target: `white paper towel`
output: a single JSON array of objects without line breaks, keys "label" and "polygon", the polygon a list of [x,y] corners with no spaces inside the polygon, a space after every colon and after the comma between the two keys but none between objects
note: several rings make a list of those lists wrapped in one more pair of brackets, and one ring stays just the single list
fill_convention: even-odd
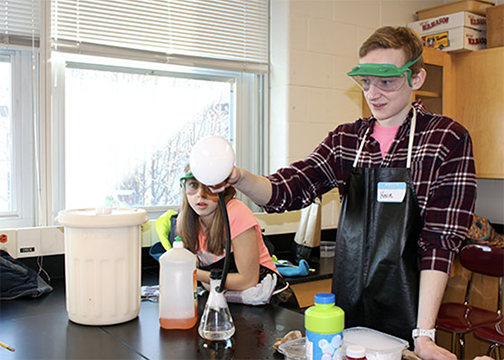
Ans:
[{"label": "white paper towel", "polygon": [[301,209],[301,217],[298,228],[294,239],[296,243],[302,245],[312,248],[320,246],[321,234],[321,202],[317,197],[312,204],[305,208]]}]

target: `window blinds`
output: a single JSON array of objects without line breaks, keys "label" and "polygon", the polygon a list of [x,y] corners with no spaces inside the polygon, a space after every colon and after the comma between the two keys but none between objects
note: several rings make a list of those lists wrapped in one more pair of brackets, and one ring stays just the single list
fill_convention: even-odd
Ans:
[{"label": "window blinds", "polygon": [[214,61],[237,65],[243,68],[266,71],[268,62],[268,0],[52,0],[51,13],[51,33],[53,50],[106,55],[119,55],[146,52],[162,61],[172,63],[190,63],[204,61]]},{"label": "window blinds", "polygon": [[40,0],[0,0],[0,43],[6,45],[11,45],[38,46],[39,35],[40,31]]}]

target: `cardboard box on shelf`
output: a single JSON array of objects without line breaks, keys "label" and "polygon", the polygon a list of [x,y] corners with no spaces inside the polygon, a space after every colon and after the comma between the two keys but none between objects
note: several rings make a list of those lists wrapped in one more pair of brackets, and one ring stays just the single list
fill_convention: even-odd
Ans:
[{"label": "cardboard box on shelf", "polygon": [[449,29],[463,26],[479,30],[486,31],[487,27],[487,21],[486,17],[466,12],[459,12],[457,13],[449,14],[413,22],[407,24],[407,26],[416,30],[421,36],[425,33],[440,32]]},{"label": "cardboard box on shelf", "polygon": [[504,46],[504,4],[487,9],[487,44],[488,48],[491,48]]},{"label": "cardboard box on shelf", "polygon": [[485,16],[487,8],[491,7],[495,5],[495,1],[483,0],[457,0],[459,1],[454,1],[440,5],[420,10],[416,12],[418,16],[418,20],[422,20],[430,18],[449,14],[463,11]]},{"label": "cardboard box on shelf", "polygon": [[424,42],[423,46],[448,51],[472,51],[486,48],[486,30],[487,26],[485,17],[467,12],[460,12],[449,14],[413,22],[406,25],[416,30],[422,38]]},{"label": "cardboard box on shelf", "polygon": [[466,27],[458,27],[456,28],[448,29],[444,31],[427,34],[425,33],[421,36],[425,47],[433,48],[453,52],[457,52],[481,50],[486,48],[486,32]]}]

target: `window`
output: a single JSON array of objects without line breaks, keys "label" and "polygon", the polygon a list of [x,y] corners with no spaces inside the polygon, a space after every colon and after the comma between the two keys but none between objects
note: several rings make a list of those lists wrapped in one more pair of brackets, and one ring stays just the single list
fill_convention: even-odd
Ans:
[{"label": "window", "polygon": [[65,71],[65,165],[65,206],[71,208],[103,206],[120,207],[141,207],[176,206],[180,204],[180,188],[178,179],[183,175],[193,141],[209,135],[220,135],[230,140],[232,127],[230,110],[234,107],[234,78],[199,79],[189,76],[182,78],[181,74],[141,73],[111,68],[104,70],[83,68],[78,64],[68,64]]},{"label": "window", "polygon": [[35,181],[34,140],[34,125],[37,119],[36,106],[34,99],[37,90],[36,73],[31,70],[37,67],[37,57],[33,56],[31,51],[18,51],[0,50],[0,188],[0,220],[3,227],[32,226],[34,222],[34,216],[36,203],[34,188]]},{"label": "window", "polygon": [[0,212],[3,214],[8,214],[13,212],[15,206],[13,196],[13,177],[12,121],[11,117],[12,111],[12,69],[10,57],[4,54],[0,56],[0,84],[2,84],[0,88],[0,167],[2,170],[0,173]]},{"label": "window", "polygon": [[31,226],[36,224],[35,213],[39,204],[36,190],[37,176],[38,140],[35,135],[35,129],[39,120],[38,114],[39,86],[39,33],[40,3],[35,0],[0,0],[0,228]]},{"label": "window", "polygon": [[0,204],[0,227],[16,227],[53,225],[58,212],[64,209],[102,206],[146,208],[153,219],[169,208],[180,204],[179,178],[184,172],[192,146],[200,137],[217,134],[228,138],[235,147],[237,165],[260,174],[266,166],[263,154],[268,63],[268,0],[15,0],[0,0]]},{"label": "window", "polygon": [[211,135],[220,135],[230,140],[235,147],[238,165],[257,173],[263,170],[264,105],[266,76],[268,68],[268,0],[187,0],[130,0],[126,2],[85,0],[59,0],[51,2],[51,44],[53,68],[54,128],[53,138],[62,140],[53,142],[53,217],[61,209],[103,206],[146,208],[154,219],[168,208],[180,205],[179,179],[184,173],[192,146],[200,138]]},{"label": "window", "polygon": [[[149,210],[152,216],[157,216],[168,207],[176,208],[180,203],[181,197],[179,178],[184,174],[192,145],[200,138],[211,135],[221,135],[236,145],[237,134],[248,133],[256,142],[260,135],[260,131],[249,131],[251,125],[256,126],[260,121],[237,121],[240,111],[243,118],[251,118],[249,114],[251,107],[238,104],[236,93],[246,93],[258,76],[253,74],[158,65],[154,67],[148,63],[129,63],[130,67],[118,66],[123,62],[91,57],[70,56],[63,54],[56,63],[61,75],[55,96],[64,101],[64,111],[55,115],[58,131],[53,138],[65,140],[61,144],[65,157],[55,161],[62,187],[54,189],[60,199],[66,199],[55,209],[104,206],[119,207],[139,207]],[[258,172],[259,161],[251,161],[237,149],[237,161]]]}]

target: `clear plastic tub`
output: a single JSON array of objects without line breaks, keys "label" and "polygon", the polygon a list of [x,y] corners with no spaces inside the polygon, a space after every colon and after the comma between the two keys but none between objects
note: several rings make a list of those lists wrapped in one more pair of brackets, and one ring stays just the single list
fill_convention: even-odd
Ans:
[{"label": "clear plastic tub", "polygon": [[335,255],[335,242],[333,241],[321,241],[320,246],[320,257],[323,258],[327,258],[334,257]]},{"label": "clear plastic tub", "polygon": [[302,337],[285,343],[279,346],[278,351],[285,356],[285,359],[290,360],[306,360],[306,338]]},{"label": "clear plastic tub", "polygon": [[359,345],[365,347],[367,360],[401,360],[403,350],[408,348],[409,344],[407,341],[375,330],[363,327],[355,327],[353,328],[345,329],[343,332],[343,347],[346,351],[346,347],[352,345]]}]

